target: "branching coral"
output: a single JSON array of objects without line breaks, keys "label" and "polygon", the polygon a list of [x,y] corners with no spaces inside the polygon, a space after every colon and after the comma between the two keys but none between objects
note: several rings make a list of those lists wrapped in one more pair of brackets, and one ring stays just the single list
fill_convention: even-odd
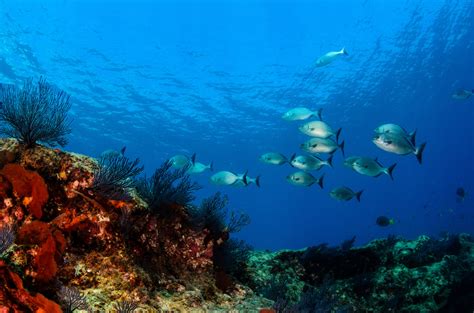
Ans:
[{"label": "branching coral", "polygon": [[128,198],[128,191],[135,186],[134,177],[140,174],[144,168],[138,166],[139,162],[138,158],[133,161],[121,154],[106,154],[100,158],[99,158],[97,167],[94,172],[94,180],[91,188],[95,193],[111,199],[124,199]]},{"label": "branching coral", "polygon": [[15,232],[12,226],[7,224],[1,227],[0,228],[0,256],[2,256],[9,248],[13,243],[15,239]]},{"label": "branching coral", "polygon": [[0,132],[6,135],[17,139],[27,147],[30,148],[41,142],[53,146],[57,145],[64,146],[67,144],[66,135],[70,133],[70,122],[66,116],[71,106],[68,95],[63,91],[57,89],[49,84],[41,77],[36,85],[31,78],[24,83],[22,90],[10,85],[0,85],[0,122],[6,125],[0,128]]},{"label": "branching coral", "polygon": [[58,294],[59,300],[64,313],[71,313],[79,309],[87,309],[88,307],[85,297],[81,294],[79,290],[73,287],[61,286]]},{"label": "branching coral", "polygon": [[218,192],[212,196],[203,200],[200,207],[194,207],[190,209],[190,215],[193,222],[198,228],[206,229],[210,230],[211,233],[216,234],[220,233],[224,231],[231,233],[240,231],[242,227],[247,226],[250,222],[250,217],[244,213],[237,213],[232,211],[227,219],[228,211],[226,207],[228,202],[228,197]]},{"label": "branching coral", "polygon": [[155,213],[163,213],[163,210],[167,205],[176,203],[186,208],[195,198],[193,192],[201,188],[197,183],[191,181],[189,175],[186,175],[187,167],[179,170],[171,170],[172,163],[168,161],[162,164],[148,180],[145,176],[137,181],[137,190],[140,195],[148,204],[149,210]]}]

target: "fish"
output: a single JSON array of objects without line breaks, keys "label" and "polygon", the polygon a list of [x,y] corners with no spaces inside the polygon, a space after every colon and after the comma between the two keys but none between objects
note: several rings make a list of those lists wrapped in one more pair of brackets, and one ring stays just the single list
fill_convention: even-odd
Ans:
[{"label": "fish", "polygon": [[373,131],[378,134],[387,133],[397,134],[402,135],[406,137],[411,141],[413,145],[416,145],[416,138],[415,140],[417,130],[413,130],[415,131],[409,133],[402,127],[396,124],[391,123],[387,123],[379,126]]},{"label": "fish", "polygon": [[291,109],[282,115],[282,119],[289,121],[304,120],[308,119],[312,117],[317,117],[321,120],[322,109],[318,109],[317,111],[311,111],[310,109],[303,107],[299,107]]},{"label": "fish", "polygon": [[458,189],[457,187],[456,193],[457,201],[458,203],[463,202],[466,195],[466,193],[463,187],[459,187]]},{"label": "fish", "polygon": [[373,159],[366,157],[353,156],[348,158],[344,161],[344,165],[351,167],[355,171],[360,174],[373,177],[377,177],[383,174],[388,174],[393,181],[393,171],[397,164],[397,163],[392,164],[391,166],[387,168],[382,165],[378,162],[377,158]]},{"label": "fish", "polygon": [[340,144],[330,138],[319,138],[315,137],[308,140],[304,143],[300,145],[301,149],[309,153],[328,153],[333,154],[339,147],[343,156],[345,155],[344,150],[344,140]]},{"label": "fish", "polygon": [[393,133],[380,133],[373,136],[373,142],[376,146],[385,151],[401,155],[415,154],[419,164],[422,164],[422,158],[424,150],[426,146],[426,142],[417,147],[405,136]]},{"label": "fish", "polygon": [[379,226],[384,227],[395,224],[395,220],[393,219],[391,219],[385,216],[378,216],[376,220],[376,224]]},{"label": "fish", "polygon": [[299,127],[299,130],[303,133],[309,136],[323,138],[327,138],[333,136],[336,138],[336,142],[338,141],[339,136],[342,129],[340,127],[335,133],[333,130],[328,124],[322,121],[311,121]]},{"label": "fish", "polygon": [[288,162],[288,160],[285,156],[280,153],[274,152],[270,152],[264,154],[259,157],[259,160],[265,163],[275,165],[281,165]]},{"label": "fish", "polygon": [[180,169],[186,166],[190,166],[191,160],[193,158],[195,158],[195,154],[194,153],[191,159],[188,157],[184,155],[176,155],[170,158],[169,161],[170,162],[172,167],[178,169]]},{"label": "fish", "polygon": [[211,164],[206,165],[200,162],[196,162],[196,154],[193,154],[189,167],[187,171],[187,174],[197,174],[202,173],[208,169],[212,171],[213,171],[213,162],[209,163]]},{"label": "fish", "polygon": [[465,100],[469,98],[474,94],[474,90],[458,89],[452,94],[452,98],[458,100]]},{"label": "fish", "polygon": [[298,155],[297,157],[295,153],[291,158],[290,163],[290,165],[301,170],[308,171],[321,169],[324,166],[328,166],[332,168],[332,165],[333,155],[330,155],[328,159],[324,160],[316,156],[314,156]]},{"label": "fish", "polygon": [[334,61],[338,57],[343,55],[347,57],[348,53],[345,48],[344,48],[339,51],[337,51],[329,52],[322,56],[318,58],[318,59],[316,62],[316,67],[322,67],[327,65]]},{"label": "fish", "polygon": [[238,180],[242,179],[245,184],[247,184],[246,181],[246,174],[241,178],[236,174],[232,172],[228,171],[219,171],[210,177],[210,182],[214,184],[214,185],[227,186],[233,185]]},{"label": "fish", "polygon": [[[245,187],[251,184],[255,184],[258,187],[260,187],[260,176],[259,174],[256,178],[252,178],[247,175],[247,172],[243,174],[237,174],[238,178],[238,180],[233,184],[231,185],[234,187]],[[245,181],[244,179],[245,176]]]},{"label": "fish", "polygon": [[302,171],[298,171],[287,176],[286,179],[288,182],[296,186],[304,186],[308,187],[316,183],[319,185],[321,189],[325,186],[323,184],[324,178],[324,174],[319,177],[320,178],[315,178],[314,176],[309,173]]},{"label": "fish", "polygon": [[363,190],[358,191],[360,192],[355,192],[351,189],[348,187],[343,186],[341,187],[337,187],[330,191],[330,196],[335,199],[341,201],[348,201],[352,199],[354,197],[356,197],[357,201],[360,202],[360,199],[363,192]]},{"label": "fish", "polygon": [[109,149],[102,152],[100,156],[102,158],[110,157],[115,156],[124,156],[126,150],[126,146],[122,147],[119,151],[113,149]]}]

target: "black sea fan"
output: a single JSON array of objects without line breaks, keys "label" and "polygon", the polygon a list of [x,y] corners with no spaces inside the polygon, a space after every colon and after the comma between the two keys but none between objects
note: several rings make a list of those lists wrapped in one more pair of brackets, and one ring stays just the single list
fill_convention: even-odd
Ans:
[{"label": "black sea fan", "polygon": [[150,211],[158,213],[168,205],[172,203],[176,203],[185,207],[186,207],[195,199],[194,192],[195,191],[201,188],[197,183],[191,182],[190,177],[186,172],[189,167],[185,167],[179,170],[171,170],[172,162],[166,161],[157,169],[155,171],[151,178],[142,177],[137,182],[137,192],[148,204]]},{"label": "black sea fan", "polygon": [[4,226],[0,228],[0,256],[2,256],[4,252],[6,252],[13,243],[15,239],[15,233],[13,227],[9,225],[4,225]]},{"label": "black sea fan", "polygon": [[82,309],[84,310],[88,308],[88,303],[87,305],[86,299],[80,292],[77,288],[71,287],[61,286],[58,294],[59,302],[64,313],[71,313],[78,309]]},{"label": "black sea fan", "polygon": [[102,195],[102,196],[114,199],[125,199],[129,197],[128,192],[131,188],[135,187],[135,182],[134,178],[142,172],[144,168],[138,166],[139,162],[138,158],[132,161],[122,154],[107,154],[99,158],[97,167],[94,172],[94,180],[92,186],[92,190],[98,194]]},{"label": "black sea fan", "polygon": [[117,313],[131,313],[135,311],[138,307],[138,304],[134,302],[126,301],[122,301],[115,303],[114,306],[113,306]]},{"label": "black sea fan", "polygon": [[69,99],[69,95],[47,83],[43,77],[35,84],[31,78],[24,83],[22,90],[12,85],[0,85],[0,125],[0,133],[17,139],[29,148],[33,147],[39,142],[52,146],[60,145],[64,147],[67,143],[66,135],[71,132],[70,125],[67,114],[71,106]]},{"label": "black sea fan", "polygon": [[228,197],[218,192],[210,197],[203,200],[200,207],[195,207],[190,210],[190,214],[194,224],[200,228],[204,228],[209,229],[212,233],[216,234],[226,230],[231,233],[240,231],[242,227],[247,226],[250,222],[250,217],[244,213],[236,213],[233,210],[228,218],[228,209],[226,208],[228,201]]}]

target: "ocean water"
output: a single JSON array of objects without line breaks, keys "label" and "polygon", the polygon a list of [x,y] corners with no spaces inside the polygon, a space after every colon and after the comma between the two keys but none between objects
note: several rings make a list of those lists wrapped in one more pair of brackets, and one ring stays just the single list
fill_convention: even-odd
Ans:
[{"label": "ocean water", "polygon": [[[127,147],[127,156],[139,157],[149,173],[174,154],[196,154],[198,162],[213,162],[215,170],[248,171],[250,176],[261,175],[261,188],[251,185],[245,188],[221,187],[209,184],[210,171],[192,177],[203,186],[196,201],[220,191],[230,196],[229,208],[245,211],[253,221],[237,235],[259,249],[299,248],[324,242],[335,245],[355,235],[357,245],[392,233],[411,239],[422,234],[437,235],[441,232],[474,232],[474,130],[474,97],[463,101],[452,99],[451,95],[459,88],[474,89],[474,0],[351,1],[347,0],[283,1],[232,0],[212,1],[108,1],[76,0],[24,1],[0,0],[0,83],[21,84],[26,78],[42,76],[71,95],[73,125],[66,150],[97,156],[104,150]],[[289,122],[280,118],[285,111],[298,106],[323,110],[323,119],[335,128],[341,127],[347,156],[362,155],[377,158],[385,166],[397,163],[393,181],[386,175],[376,178],[362,176],[344,166],[340,150],[334,154],[334,169],[325,167],[314,176],[325,173],[325,188],[292,186],[284,178],[295,170],[288,165],[272,166],[257,160],[265,152],[280,152],[287,156],[300,152],[299,145],[307,139],[297,128],[303,122]],[[400,156],[380,150],[371,141],[375,127],[386,122],[397,123],[409,130],[417,130],[417,143],[427,142],[421,166],[413,155]],[[337,202],[329,196],[330,189],[343,185],[364,191],[361,201]],[[317,57],[345,47],[349,54],[324,67],[315,67]],[[383,228],[375,224],[376,218],[382,215],[393,218],[396,224]],[[468,194],[463,202],[456,201],[456,190],[462,186]]]}]

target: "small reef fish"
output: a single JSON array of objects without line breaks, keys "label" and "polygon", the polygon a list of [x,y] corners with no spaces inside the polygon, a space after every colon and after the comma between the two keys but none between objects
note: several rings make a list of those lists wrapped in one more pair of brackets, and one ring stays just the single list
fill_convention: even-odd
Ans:
[{"label": "small reef fish", "polygon": [[355,197],[356,197],[357,201],[360,202],[360,198],[363,192],[363,190],[358,191],[360,192],[355,192],[351,189],[348,187],[343,186],[341,187],[335,188],[329,192],[330,196],[335,199],[341,201],[348,201]]},{"label": "small reef fish", "polygon": [[120,151],[115,150],[113,149],[109,149],[102,152],[100,156],[102,158],[106,157],[119,156],[124,156],[126,150],[126,146],[123,146]]},{"label": "small reef fish", "polygon": [[264,154],[259,157],[259,160],[265,163],[275,165],[281,165],[288,162],[287,158],[283,155],[280,153],[273,152],[269,152]]},{"label": "small reef fish", "polygon": [[458,89],[452,94],[452,98],[458,100],[465,100],[469,98],[474,94],[474,90]]},{"label": "small reef fish", "polygon": [[312,111],[307,108],[303,107],[298,107],[296,108],[290,109],[290,110],[283,114],[282,118],[288,121],[305,120],[312,117],[318,117],[321,121],[321,115],[322,109],[318,109],[317,111]]},{"label": "small reef fish", "polygon": [[191,160],[191,164],[188,170],[187,171],[188,174],[197,174],[202,173],[207,170],[213,171],[213,162],[207,165],[204,164],[199,162],[196,162],[196,156],[194,153]]},{"label": "small reef fish", "polygon": [[316,67],[322,67],[327,65],[334,61],[337,58],[342,55],[347,56],[348,54],[345,48],[344,48],[339,51],[337,51],[329,52],[319,58],[318,59],[316,62]]},{"label": "small reef fish", "polygon": [[338,141],[339,136],[342,129],[340,127],[335,133],[333,130],[328,124],[322,121],[311,121],[299,127],[299,130],[303,133],[309,136],[323,138],[327,138],[333,135],[336,139],[336,143]]},{"label": "small reef fish", "polygon": [[241,180],[246,184],[246,174],[241,178],[236,174],[232,172],[228,171],[220,171],[211,176],[210,179],[211,183],[222,186],[228,186],[233,185],[236,181]]},{"label": "small reef fish", "polygon": [[[175,155],[169,159],[169,163],[170,162],[172,167],[176,169],[180,169],[190,164],[190,158],[184,155]],[[195,155],[196,154],[192,155],[195,156]]]},{"label": "small reef fish", "polygon": [[395,224],[395,223],[394,219],[391,219],[385,216],[378,216],[376,220],[376,224],[379,226],[384,227]]},{"label": "small reef fish", "polygon": [[[252,178],[247,175],[247,172],[243,174],[237,174],[238,178],[238,180],[233,184],[231,185],[234,187],[245,187],[249,185],[254,184],[258,187],[260,187],[260,176],[259,174],[256,178]],[[244,177],[245,175],[245,179],[244,181]]]},{"label": "small reef fish", "polygon": [[320,186],[321,190],[323,188],[324,174],[320,177],[319,178],[315,178],[314,176],[309,173],[303,171],[299,171],[294,173],[287,176],[286,178],[288,182],[296,186],[304,186],[308,187],[316,183]]},{"label": "small reef fish", "polygon": [[390,123],[386,124],[384,124],[379,126],[373,131],[378,134],[387,133],[396,134],[401,135],[406,137],[411,141],[414,146],[415,144],[416,130],[410,133],[409,133],[402,127],[396,124]]},{"label": "small reef fish", "polygon": [[373,138],[373,142],[376,146],[385,151],[397,154],[402,155],[414,154],[418,160],[419,164],[422,164],[422,160],[423,152],[426,146],[426,142],[417,147],[406,137],[402,135],[393,133],[378,133]]},{"label": "small reef fish", "polygon": [[328,153],[332,154],[340,147],[343,157],[345,155],[344,150],[344,140],[340,144],[330,138],[319,138],[315,137],[310,139],[304,143],[299,146],[304,151],[311,153]]},{"label": "small reef fish", "polygon": [[383,174],[388,174],[393,181],[393,171],[397,164],[395,163],[387,168],[380,164],[377,159],[373,159],[366,157],[353,156],[348,158],[344,161],[344,165],[351,167],[355,171],[360,174],[373,177],[377,177]]},{"label": "small reef fish", "polygon": [[324,166],[328,166],[332,168],[332,165],[333,155],[330,155],[328,159],[324,160],[316,156],[310,156],[300,155],[296,156],[294,153],[290,161],[290,165],[301,170],[308,171],[321,169]]},{"label": "small reef fish", "polygon": [[466,193],[463,187],[458,187],[460,188],[457,188],[456,192],[457,202],[459,203],[464,201],[466,194]]}]

